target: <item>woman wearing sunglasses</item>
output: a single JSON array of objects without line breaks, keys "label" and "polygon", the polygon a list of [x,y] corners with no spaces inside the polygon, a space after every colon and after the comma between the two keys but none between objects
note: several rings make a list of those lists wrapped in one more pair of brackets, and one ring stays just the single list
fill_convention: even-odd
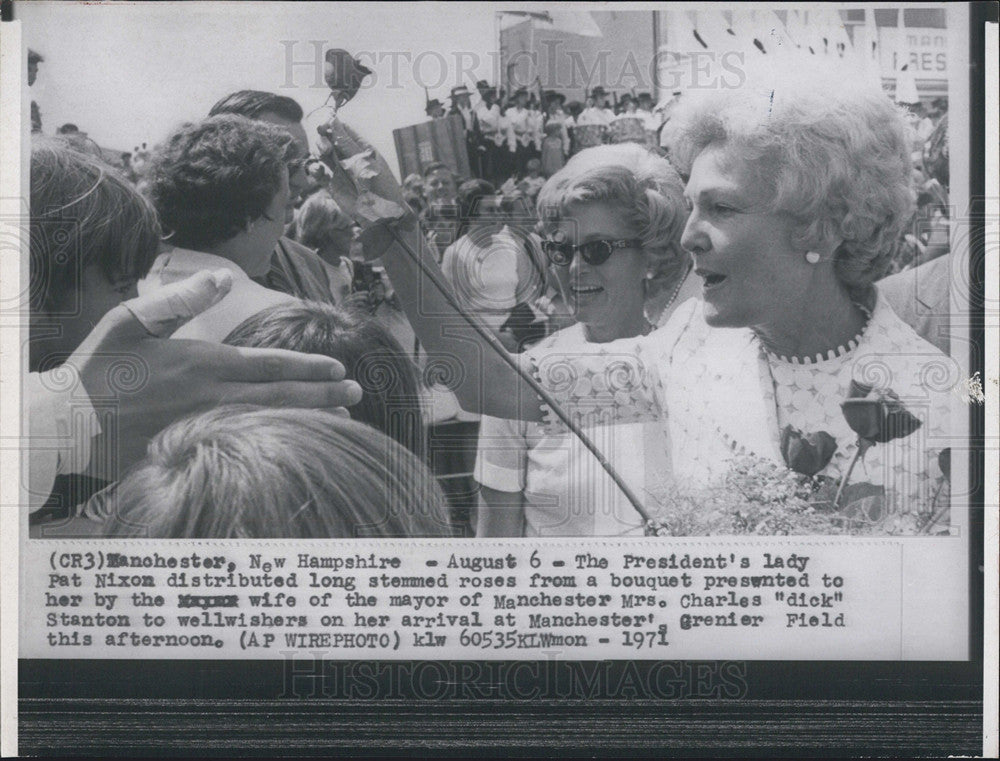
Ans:
[{"label": "woman wearing sunglasses", "polygon": [[[678,243],[686,216],[682,181],[667,161],[634,144],[595,147],[578,153],[542,188],[538,203],[546,234],[542,246],[577,323],[553,334],[527,352],[528,361],[539,366],[568,357],[599,356],[603,362],[631,349],[617,346],[618,341],[648,334],[653,328],[653,320],[666,320],[676,304],[696,294],[695,277],[689,277],[690,260]],[[475,475],[481,486],[477,536],[586,536],[642,533],[642,520],[593,457],[572,433],[548,433],[542,423],[483,417]],[[583,412],[582,422],[586,431],[636,493],[648,493],[667,472],[667,445],[662,424],[652,421],[611,425],[600,408]]]}]

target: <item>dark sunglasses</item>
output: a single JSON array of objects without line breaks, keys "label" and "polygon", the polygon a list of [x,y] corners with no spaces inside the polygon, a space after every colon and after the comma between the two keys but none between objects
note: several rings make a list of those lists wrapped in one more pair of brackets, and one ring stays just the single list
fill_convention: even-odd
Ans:
[{"label": "dark sunglasses", "polygon": [[552,264],[565,267],[570,265],[575,254],[579,252],[584,262],[592,266],[599,266],[605,263],[616,249],[629,248],[642,248],[642,242],[636,239],[624,239],[620,240],[595,240],[584,243],[577,246],[566,242],[550,240],[543,240],[542,249]]}]

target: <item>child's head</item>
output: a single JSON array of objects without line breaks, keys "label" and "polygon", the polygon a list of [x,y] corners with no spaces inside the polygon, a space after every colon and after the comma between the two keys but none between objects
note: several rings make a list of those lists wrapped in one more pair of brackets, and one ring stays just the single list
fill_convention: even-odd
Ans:
[{"label": "child's head", "polygon": [[375,318],[358,310],[318,302],[302,301],[263,310],[244,321],[227,336],[224,342],[235,346],[285,349],[335,358],[345,366],[347,377],[359,383],[363,391],[362,401],[348,409],[352,418],[375,427],[423,459],[426,451],[419,377],[415,365],[402,347]]},{"label": "child's head", "polygon": [[32,331],[29,366],[34,371],[68,357],[108,310],[136,294],[136,282],[147,273],[156,257],[161,231],[152,205],[116,170],[93,156],[79,152],[57,138],[34,138],[31,153],[29,229],[31,242],[29,303]]},{"label": "child's head", "polygon": [[448,536],[443,497],[431,473],[413,454],[373,428],[322,410],[259,408],[246,405],[223,406],[176,422],[152,439],[146,457],[116,486],[116,509],[106,529],[111,536],[163,538],[331,538]]}]

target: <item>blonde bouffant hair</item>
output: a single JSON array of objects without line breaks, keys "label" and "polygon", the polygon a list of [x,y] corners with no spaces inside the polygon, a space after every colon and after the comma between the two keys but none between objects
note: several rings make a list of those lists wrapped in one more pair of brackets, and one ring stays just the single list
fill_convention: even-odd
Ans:
[{"label": "blonde bouffant hair", "polygon": [[624,143],[588,148],[574,155],[565,166],[550,178],[539,193],[538,212],[543,225],[551,225],[560,219],[571,205],[587,203],[607,203],[617,208],[634,231],[635,237],[642,241],[650,273],[654,275],[686,256],[680,244],[680,237],[688,217],[683,196],[684,186],[680,177],[668,160],[638,144]]}]

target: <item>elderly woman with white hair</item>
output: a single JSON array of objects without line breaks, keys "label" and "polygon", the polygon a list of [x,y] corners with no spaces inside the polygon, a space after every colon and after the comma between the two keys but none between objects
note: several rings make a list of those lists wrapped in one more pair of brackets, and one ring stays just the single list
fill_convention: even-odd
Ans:
[{"label": "elderly woman with white hair", "polygon": [[[646,336],[609,343],[599,352],[549,357],[528,367],[571,415],[600,408],[608,421],[636,422],[656,416],[665,422],[673,479],[684,484],[722,484],[734,467],[734,455],[750,455],[843,485],[855,476],[864,520],[877,532],[914,533],[947,527],[947,510],[940,507],[952,421],[949,391],[957,380],[957,366],[897,317],[874,288],[908,219],[913,201],[908,135],[904,117],[879,88],[815,68],[792,70],[735,88],[691,94],[680,103],[672,121],[672,154],[689,180],[684,194],[690,209],[680,242],[691,255],[702,293],[679,306],[663,326]],[[546,420],[550,435],[562,431],[531,389],[498,359],[470,352],[458,398],[491,415],[531,421]],[[549,240],[548,249],[568,258],[601,247],[604,258],[633,256],[652,242],[624,229],[588,229],[597,214],[591,209],[566,215],[574,224]],[[462,352],[461,342],[436,340],[441,326],[418,316],[432,307],[426,296],[410,316],[429,349]],[[402,255],[386,256],[396,288],[418,291],[420,271]],[[580,307],[608,298],[593,278],[576,277]],[[849,496],[839,492],[833,503],[840,508]],[[626,214],[606,221],[626,224]],[[809,449],[808,464],[796,454]]]}]

